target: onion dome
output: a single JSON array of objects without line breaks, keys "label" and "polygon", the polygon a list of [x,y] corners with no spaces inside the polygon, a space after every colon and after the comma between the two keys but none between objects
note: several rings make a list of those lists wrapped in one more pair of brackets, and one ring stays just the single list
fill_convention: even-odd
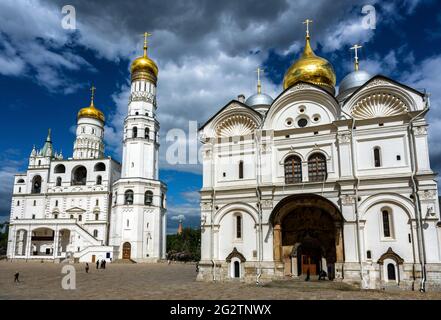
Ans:
[{"label": "onion dome", "polygon": [[269,106],[271,105],[273,101],[272,97],[266,94],[261,92],[261,88],[260,73],[263,69],[257,68],[258,79],[257,86],[257,93],[250,96],[244,103],[251,107]]},{"label": "onion dome", "polygon": [[93,118],[101,121],[104,122],[105,120],[104,114],[99,109],[95,108],[94,103],[94,97],[95,87],[92,86],[91,91],[92,91],[91,98],[91,102],[89,106],[84,108],[80,109],[77,116],[78,119],[83,118]]},{"label": "onion dome", "polygon": [[372,78],[372,75],[367,72],[363,70],[359,70],[359,64],[358,53],[357,49],[362,47],[358,45],[354,45],[351,49],[355,50],[355,56],[354,71],[345,76],[339,85],[339,96],[345,96],[353,92],[358,88],[363,85]]},{"label": "onion dome", "polygon": [[302,56],[292,64],[285,74],[283,84],[285,90],[294,84],[301,81],[314,84],[322,87],[331,93],[335,93],[336,76],[332,65],[325,59],[315,55],[311,47],[310,42],[309,31],[307,28],[306,43]]},{"label": "onion dome", "polygon": [[147,56],[147,38],[150,34],[145,32],[144,47],[143,46],[144,52],[143,56],[137,58],[132,62],[131,67],[131,81],[140,80],[147,80],[152,82],[156,84],[158,73],[158,68],[155,62]]}]

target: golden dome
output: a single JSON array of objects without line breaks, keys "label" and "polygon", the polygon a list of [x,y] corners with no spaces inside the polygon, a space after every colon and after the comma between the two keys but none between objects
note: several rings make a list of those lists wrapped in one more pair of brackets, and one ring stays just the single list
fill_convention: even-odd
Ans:
[{"label": "golden dome", "polygon": [[104,122],[105,120],[104,114],[99,109],[95,108],[94,103],[94,93],[95,89],[92,85],[91,92],[92,90],[91,102],[89,106],[81,109],[78,113],[77,118],[81,118],[85,117],[89,118],[93,118],[101,121]]},{"label": "golden dome", "polygon": [[321,86],[333,93],[335,92],[336,76],[333,67],[326,59],[316,56],[311,48],[309,36],[307,34],[305,47],[302,56],[292,65],[290,67],[285,74],[283,82],[283,87],[285,89],[300,81],[310,83]]},{"label": "golden dome", "polygon": [[143,56],[137,58],[132,62],[131,67],[131,81],[140,80],[148,80],[156,84],[158,73],[158,68],[155,62],[147,56],[147,39],[148,33],[145,33],[144,48],[144,52]]}]

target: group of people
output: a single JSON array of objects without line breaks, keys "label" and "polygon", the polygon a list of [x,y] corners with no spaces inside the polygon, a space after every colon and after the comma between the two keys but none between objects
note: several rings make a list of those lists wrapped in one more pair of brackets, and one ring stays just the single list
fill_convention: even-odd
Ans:
[{"label": "group of people", "polygon": [[[106,261],[105,259],[101,260],[101,263],[100,260],[97,260],[96,263],[96,269],[105,269],[106,267]],[[87,274],[89,271],[89,265],[87,262],[86,265],[85,270]]]}]

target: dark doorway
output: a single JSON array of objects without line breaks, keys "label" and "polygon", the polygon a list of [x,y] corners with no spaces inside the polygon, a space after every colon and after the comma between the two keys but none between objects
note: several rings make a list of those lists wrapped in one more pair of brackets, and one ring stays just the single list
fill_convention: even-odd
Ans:
[{"label": "dark doorway", "polygon": [[130,259],[131,255],[131,244],[129,242],[125,242],[123,245],[123,253],[122,258],[125,259]]},{"label": "dark doorway", "polygon": [[234,264],[234,277],[236,278],[240,278],[240,265],[239,261],[235,261]]},{"label": "dark doorway", "polygon": [[394,264],[390,263],[387,266],[388,281],[389,280],[396,280],[396,275],[395,268]]}]

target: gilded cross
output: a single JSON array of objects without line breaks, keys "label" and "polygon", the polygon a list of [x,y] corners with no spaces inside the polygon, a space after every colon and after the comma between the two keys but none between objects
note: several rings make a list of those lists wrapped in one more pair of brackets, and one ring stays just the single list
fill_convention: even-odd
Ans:
[{"label": "gilded cross", "polygon": [[90,89],[91,93],[91,104],[93,104],[94,100],[94,96],[96,88],[92,85]]},{"label": "gilded cross", "polygon": [[359,69],[359,64],[358,53],[358,49],[362,48],[362,46],[357,44],[354,45],[354,46],[350,48],[350,50],[354,50],[355,52],[355,70],[358,71]]},{"label": "gilded cross", "polygon": [[256,71],[257,73],[257,91],[260,95],[261,91],[261,83],[260,78],[261,72],[265,71],[264,70],[263,68],[258,67]]},{"label": "gilded cross", "polygon": [[306,24],[306,35],[309,39],[309,24],[313,22],[312,20],[308,19],[307,19],[301,23]]},{"label": "gilded cross", "polygon": [[144,48],[143,46],[144,51],[144,55],[146,58],[147,54],[147,38],[151,36],[153,34],[146,32],[144,32]]}]

